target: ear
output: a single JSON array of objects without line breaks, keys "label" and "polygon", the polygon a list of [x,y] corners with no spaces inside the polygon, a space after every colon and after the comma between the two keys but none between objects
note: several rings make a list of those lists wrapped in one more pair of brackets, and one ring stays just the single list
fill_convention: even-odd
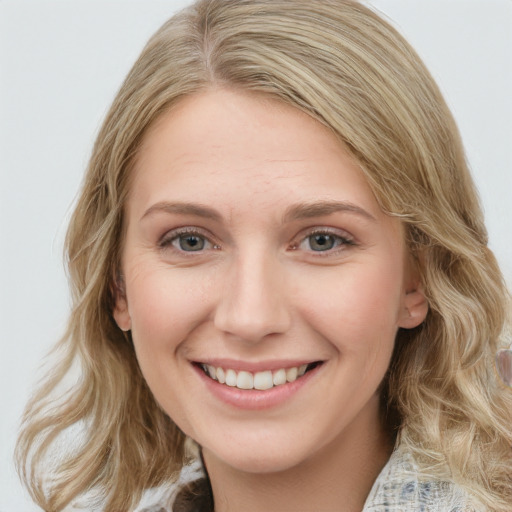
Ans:
[{"label": "ear", "polygon": [[131,328],[131,319],[127,302],[123,277],[119,274],[114,278],[113,292],[115,303],[113,311],[113,316],[119,328],[123,331],[129,331]]},{"label": "ear", "polygon": [[420,325],[425,319],[429,309],[428,302],[425,296],[422,285],[418,283],[413,289],[408,289],[405,293],[403,301],[403,305],[398,324],[398,326],[407,329],[411,329]]}]

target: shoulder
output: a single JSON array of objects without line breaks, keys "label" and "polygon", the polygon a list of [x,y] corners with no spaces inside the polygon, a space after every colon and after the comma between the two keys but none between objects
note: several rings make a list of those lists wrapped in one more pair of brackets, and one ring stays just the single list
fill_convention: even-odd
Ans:
[{"label": "shoulder", "polygon": [[375,482],[366,501],[363,512],[484,512],[465,490],[453,482],[433,479],[422,477],[418,466],[413,459],[412,455],[398,447],[395,451]]}]

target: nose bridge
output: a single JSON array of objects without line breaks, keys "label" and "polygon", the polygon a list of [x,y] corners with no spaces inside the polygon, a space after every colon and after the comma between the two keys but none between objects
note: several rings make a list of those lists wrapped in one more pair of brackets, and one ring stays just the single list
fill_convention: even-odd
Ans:
[{"label": "nose bridge", "polygon": [[283,333],[289,328],[290,320],[290,313],[287,301],[285,279],[281,263],[276,255],[272,255],[262,247],[256,249],[253,245],[250,250],[238,251],[237,255],[228,272],[228,277],[215,314],[215,323],[217,328],[247,342],[256,342],[271,334],[278,334]]}]

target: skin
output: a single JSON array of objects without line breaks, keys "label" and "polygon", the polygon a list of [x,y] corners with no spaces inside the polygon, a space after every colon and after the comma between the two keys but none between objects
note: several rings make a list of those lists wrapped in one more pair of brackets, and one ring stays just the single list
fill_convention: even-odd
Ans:
[{"label": "skin", "polygon": [[[427,312],[427,304],[406,251],[401,221],[383,214],[357,163],[328,129],[305,114],[274,99],[232,90],[214,89],[185,98],[154,124],[146,135],[135,163],[132,188],[126,206],[126,235],[122,260],[125,293],[118,295],[114,316],[121,329],[131,330],[139,364],[156,399],[178,426],[201,445],[214,494],[216,510],[341,510],[360,510],[375,478],[389,457],[391,446],[380,422],[378,388],[388,367],[397,329],[419,326]],[[322,361],[295,392],[271,407],[246,408],[227,403],[211,392],[212,383],[194,363],[220,361],[229,366],[288,364]],[[191,244],[202,249],[190,252]]]}]

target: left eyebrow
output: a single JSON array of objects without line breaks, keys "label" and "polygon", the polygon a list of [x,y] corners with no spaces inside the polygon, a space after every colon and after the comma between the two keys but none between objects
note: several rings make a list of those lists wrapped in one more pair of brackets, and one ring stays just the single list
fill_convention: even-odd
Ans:
[{"label": "left eyebrow", "polygon": [[377,220],[374,216],[364,209],[349,202],[341,201],[317,201],[319,202],[307,203],[303,203],[290,206],[286,211],[283,217],[284,222],[289,222],[293,220],[299,220],[328,215],[339,212],[345,212],[357,215],[377,223]]},{"label": "left eyebrow", "polygon": [[158,212],[170,214],[189,215],[221,221],[221,215],[215,210],[207,206],[201,204],[180,202],[168,202],[164,201],[155,204],[146,210],[141,218],[141,220],[153,214]]}]

